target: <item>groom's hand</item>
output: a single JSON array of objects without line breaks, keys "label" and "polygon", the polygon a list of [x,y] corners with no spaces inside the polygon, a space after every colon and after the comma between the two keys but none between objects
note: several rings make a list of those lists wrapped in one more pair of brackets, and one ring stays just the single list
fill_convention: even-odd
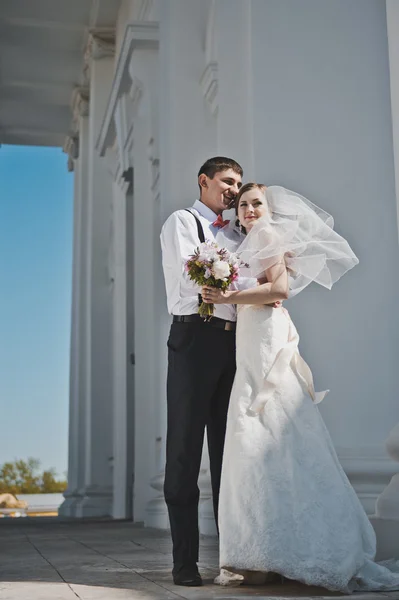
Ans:
[{"label": "groom's hand", "polygon": [[201,294],[203,302],[210,304],[222,304],[229,303],[228,299],[229,293],[228,291],[223,291],[218,288],[209,286],[203,286]]},{"label": "groom's hand", "polygon": [[276,302],[268,304],[265,305],[268,306],[275,308],[281,308],[282,306],[282,301],[276,301]]}]

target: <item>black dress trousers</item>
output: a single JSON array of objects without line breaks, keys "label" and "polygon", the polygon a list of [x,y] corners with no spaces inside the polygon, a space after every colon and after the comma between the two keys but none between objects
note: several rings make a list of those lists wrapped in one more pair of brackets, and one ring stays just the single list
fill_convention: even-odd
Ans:
[{"label": "black dress trousers", "polygon": [[198,483],[205,427],[207,431],[215,519],[217,524],[218,501],[227,413],[230,395],[235,373],[235,332],[216,328],[205,322],[185,323],[172,323],[168,344],[167,411],[167,446],[164,491],[169,514],[173,546],[173,559],[175,566],[195,564],[198,560],[199,540],[198,517],[199,488]]}]

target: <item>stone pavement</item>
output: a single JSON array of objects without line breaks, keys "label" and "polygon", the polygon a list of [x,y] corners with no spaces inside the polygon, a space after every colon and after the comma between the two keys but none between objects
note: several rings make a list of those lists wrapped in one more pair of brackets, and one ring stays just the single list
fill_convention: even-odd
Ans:
[{"label": "stone pavement", "polygon": [[213,579],[217,572],[217,539],[205,536],[201,541],[200,569],[206,586],[200,588],[187,588],[174,586],[171,579],[171,547],[169,534],[136,526],[129,522],[91,521],[74,522],[48,518],[0,519],[0,600],[200,600],[215,599],[226,600],[275,599],[286,600],[336,597],[357,600],[386,600],[391,597],[399,600],[399,592],[360,594],[351,597],[331,593],[319,588],[312,588],[289,581],[276,584],[230,588],[223,588],[213,585]]}]

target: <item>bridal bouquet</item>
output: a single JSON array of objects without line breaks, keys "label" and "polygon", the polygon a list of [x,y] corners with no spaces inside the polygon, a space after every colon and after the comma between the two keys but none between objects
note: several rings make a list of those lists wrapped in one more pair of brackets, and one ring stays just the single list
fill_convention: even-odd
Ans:
[{"label": "bridal bouquet", "polygon": [[[236,254],[230,252],[225,248],[221,248],[214,242],[207,240],[198,247],[190,258],[185,262],[185,268],[191,280],[201,286],[207,285],[215,287],[225,291],[238,277],[238,273],[241,263]],[[214,305],[202,302],[199,307],[198,312],[205,320],[212,318],[214,311]]]}]

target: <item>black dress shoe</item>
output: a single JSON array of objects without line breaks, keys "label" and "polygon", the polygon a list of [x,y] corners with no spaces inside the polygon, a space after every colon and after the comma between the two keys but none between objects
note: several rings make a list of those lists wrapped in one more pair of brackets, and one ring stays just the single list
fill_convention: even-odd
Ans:
[{"label": "black dress shoe", "polygon": [[186,566],[184,565],[177,569],[175,566],[172,573],[174,584],[176,585],[192,587],[198,587],[203,585],[201,577],[199,573],[196,565],[190,566],[192,565]]}]

